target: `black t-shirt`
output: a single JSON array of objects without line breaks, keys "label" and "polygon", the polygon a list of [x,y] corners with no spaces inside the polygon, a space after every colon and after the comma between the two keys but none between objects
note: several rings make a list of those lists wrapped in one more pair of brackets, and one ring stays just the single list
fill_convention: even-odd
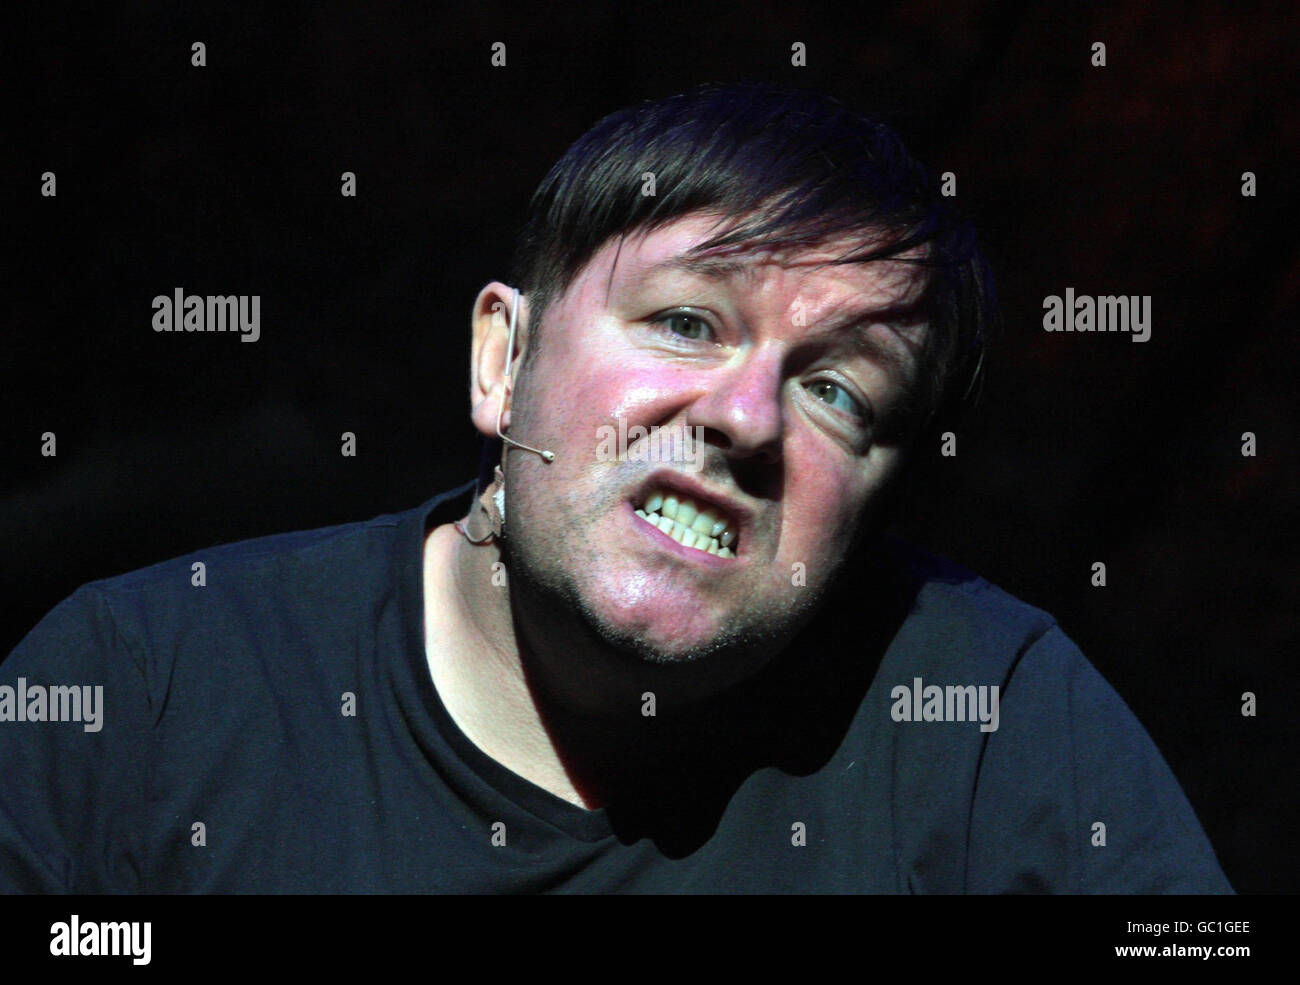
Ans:
[{"label": "black t-shirt", "polygon": [[[681,733],[701,768],[647,778],[640,797],[599,810],[582,810],[516,775],[478,749],[454,724],[434,689],[423,646],[422,549],[427,529],[464,514],[473,491],[470,483],[403,514],[219,547],[83,587],[54,609],[0,666],[0,890],[38,892],[1232,892],[1182,790],[1138,721],[1050,617],[964,570],[893,540],[877,542],[807,632],[764,672],[720,701],[717,722]],[[996,731],[966,721],[899,721],[931,708],[926,686],[1000,688]],[[29,703],[53,686],[103,686],[99,721],[52,721],[56,701]]]}]

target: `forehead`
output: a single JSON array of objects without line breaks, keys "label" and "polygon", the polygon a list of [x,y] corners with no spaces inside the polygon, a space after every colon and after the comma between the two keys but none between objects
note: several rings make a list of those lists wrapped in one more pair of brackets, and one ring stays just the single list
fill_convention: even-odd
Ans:
[{"label": "forehead", "polygon": [[672,221],[654,230],[642,230],[608,240],[587,265],[566,294],[581,306],[607,307],[634,297],[656,302],[669,293],[679,303],[688,303],[696,290],[705,295],[718,285],[728,288],[738,304],[759,306],[782,314],[781,322],[789,322],[797,304],[808,334],[852,327],[850,335],[862,350],[889,366],[892,375],[912,386],[928,326],[923,299],[928,280],[924,267],[906,261],[922,256],[920,252],[902,254],[898,259],[834,265],[833,261],[870,243],[870,234],[831,240],[795,250],[777,250],[760,245],[724,253],[695,254],[694,249],[725,231],[734,218],[696,213]]},{"label": "forehead", "polygon": [[[623,294],[643,288],[700,282],[724,283],[743,290],[751,298],[760,287],[788,304],[792,299],[804,304],[804,313],[810,322],[832,317],[843,307],[899,314],[899,325],[918,322],[909,316],[920,307],[928,280],[922,267],[907,261],[920,258],[920,251],[902,254],[899,258],[862,263],[837,264],[833,261],[870,244],[870,234],[825,241],[808,247],[781,250],[760,246],[701,254],[692,251],[725,230],[733,218],[699,213],[681,217],[651,231],[643,230],[608,240],[581,272],[572,292],[608,302],[612,293]],[[903,332],[905,342],[916,342],[915,332]]]}]

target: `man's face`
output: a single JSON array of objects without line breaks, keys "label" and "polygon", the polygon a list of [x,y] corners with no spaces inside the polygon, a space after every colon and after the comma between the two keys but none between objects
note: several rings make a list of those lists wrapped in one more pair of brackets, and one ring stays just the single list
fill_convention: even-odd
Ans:
[{"label": "man's face", "polygon": [[[721,652],[771,656],[797,632],[837,573],[873,503],[899,466],[902,450],[879,441],[879,423],[898,405],[910,381],[925,324],[907,309],[919,299],[923,282],[916,266],[893,261],[818,267],[842,251],[842,242],[790,257],[757,252],[727,258],[741,267],[729,272],[687,270],[676,262],[716,232],[717,217],[694,213],[650,234],[609,241],[547,312],[540,350],[520,376],[508,419],[512,438],[555,451],[553,464],[512,448],[507,457],[506,533],[511,574],[618,648],[657,663],[685,662]],[[693,461],[637,461],[637,425],[703,435]],[[608,435],[631,428],[626,457],[608,458]],[[677,502],[676,526],[663,520]]]}]

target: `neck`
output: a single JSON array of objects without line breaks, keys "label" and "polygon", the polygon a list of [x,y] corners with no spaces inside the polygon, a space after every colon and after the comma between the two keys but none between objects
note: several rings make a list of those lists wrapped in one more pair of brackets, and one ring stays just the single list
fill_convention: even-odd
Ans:
[{"label": "neck", "polygon": [[[479,749],[518,775],[570,803],[588,809],[607,807],[623,838],[652,837],[669,851],[690,852],[711,835],[732,793],[754,769],[772,765],[803,776],[823,765],[838,747],[876,671],[877,661],[913,604],[915,588],[910,582],[845,583],[839,608],[871,602],[866,630],[853,646],[831,645],[814,631],[794,643],[757,678],[718,690],[718,679],[681,701],[694,678],[673,668],[643,667],[608,653],[549,605],[519,597],[524,586],[504,584],[501,554],[495,543],[472,545],[450,524],[432,530],[425,542],[424,585],[426,653],[436,689],[454,722]],[[659,696],[654,716],[644,716],[641,697],[646,690]]]},{"label": "neck", "polygon": [[[603,685],[575,694],[566,687],[549,687],[543,668],[553,665],[590,667],[596,679],[607,655],[580,652],[592,648],[574,633],[562,633],[520,617],[496,543],[473,545],[450,524],[434,529],[426,539],[424,558],[425,639],[427,657],[437,692],[454,722],[478,748],[514,772],[570,803],[590,809],[607,805],[618,793],[623,778],[644,780],[647,770],[660,769],[671,759],[670,745],[657,736],[673,735],[675,747],[683,731],[642,715],[640,682],[605,680]],[[609,713],[594,696],[596,691],[619,693],[616,713]],[[547,640],[562,640],[564,653],[550,654]]]}]

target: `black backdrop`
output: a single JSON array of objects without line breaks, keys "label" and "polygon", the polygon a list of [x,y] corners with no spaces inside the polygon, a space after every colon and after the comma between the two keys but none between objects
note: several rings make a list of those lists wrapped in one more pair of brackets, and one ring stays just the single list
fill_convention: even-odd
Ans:
[{"label": "black backdrop", "polygon": [[[1055,616],[1135,710],[1179,776],[1235,886],[1244,893],[1294,890],[1296,871],[1295,587],[1299,581],[1295,492],[1297,315],[1295,15],[1278,8],[1191,9],[1170,1],[1128,10],[1006,3],[661,5],[373,4],[342,9],[300,1],[246,9],[214,4],[119,4],[75,10],[35,4],[7,13],[12,70],[5,236],[11,248],[3,367],[2,654],[77,585],[213,544],[402,510],[474,474],[478,445],[467,419],[468,312],[480,285],[502,278],[529,193],[562,149],[605,112],[705,80],[786,80],[886,114],[932,170],[956,172],[959,203],[977,220],[998,273],[1006,325],[992,347],[985,398],[948,460],[931,453],[907,500],[902,530]],[[261,295],[262,338],[154,333],[150,300],[179,286],[192,293]],[[1152,339],[1044,333],[1042,298],[1065,291],[1152,296]],[[1108,587],[1090,586],[1090,564],[1107,563]],[[356,172],[358,196],[340,196],[341,172]],[[1258,717],[1241,716],[1242,691],[1258,695]],[[341,432],[357,434],[357,457],[340,455]],[[57,197],[40,196],[43,172],[56,173]],[[1242,171],[1256,173],[1257,196],[1242,196]],[[206,44],[207,67],[191,65],[193,42]],[[41,455],[42,433],[55,432],[57,456]],[[1106,43],[1106,67],[1091,65],[1093,42]],[[1257,455],[1241,455],[1242,432],[1256,434]],[[506,66],[490,65],[495,41],[506,43]],[[806,44],[807,66],[791,65],[793,43]]]}]

